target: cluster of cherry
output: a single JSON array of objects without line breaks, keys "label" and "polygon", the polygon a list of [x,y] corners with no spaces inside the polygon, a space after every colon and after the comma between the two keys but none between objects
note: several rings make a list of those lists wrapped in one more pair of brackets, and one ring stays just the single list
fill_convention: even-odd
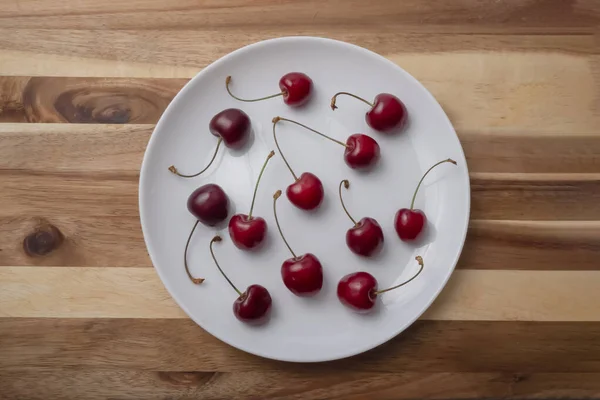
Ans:
[{"label": "cluster of cherry", "polygon": [[[302,210],[314,210],[323,202],[324,190],[320,179],[312,173],[305,172],[298,176],[292,169],[282,153],[277,141],[276,126],[281,121],[293,123],[345,147],[344,157],[346,164],[353,169],[369,169],[380,159],[380,147],[372,137],[362,134],[353,134],[343,143],[303,124],[286,118],[276,117],[272,119],[274,143],[295,181],[287,187],[286,194],[291,203]],[[313,296],[321,290],[323,282],[323,268],[317,257],[310,253],[297,256],[283,235],[277,216],[277,199],[282,195],[280,189],[273,195],[273,213],[280,235],[293,257],[284,261],[281,268],[282,279],[286,287],[297,296]],[[205,279],[194,277],[189,270],[187,256],[190,240],[199,222],[209,226],[215,226],[226,220],[229,213],[229,198],[219,185],[207,184],[195,190],[188,198],[187,208],[197,219],[185,245],[184,260],[185,269],[191,281],[199,285]],[[405,285],[419,275],[425,265],[419,255],[416,259],[420,267],[417,273],[407,281],[383,290],[378,290],[376,278],[366,272],[357,272],[345,276],[338,282],[337,295],[343,304],[358,312],[366,312],[373,308],[378,295]],[[206,171],[213,162],[222,142],[229,148],[239,149],[245,145],[251,130],[250,117],[241,109],[226,109],[215,115],[209,123],[210,132],[218,138],[216,149],[208,165],[198,173],[189,175],[180,173],[174,166],[168,167],[172,173],[185,178],[195,177]],[[347,95],[362,101],[371,107],[366,114],[366,122],[374,130],[385,133],[396,132],[402,129],[407,119],[407,111],[403,103],[395,96],[385,93],[377,95],[372,103],[349,92],[341,92],[334,95],[331,101],[331,109],[336,110],[336,100],[339,95]],[[264,162],[256,183],[249,213],[232,215],[228,224],[229,235],[236,246],[243,250],[256,250],[266,238],[267,224],[263,218],[252,215],[259,183],[268,163],[275,153],[271,151]],[[221,268],[214,254],[213,243],[223,240],[217,235],[210,242],[209,249],[216,266],[238,295],[233,307],[234,315],[243,322],[256,323],[265,322],[273,301],[267,289],[259,285],[251,285],[243,293],[231,282]],[[349,180],[341,180],[339,187],[340,204],[354,225],[346,232],[346,242],[350,250],[361,256],[369,257],[379,252],[384,242],[383,231],[374,218],[363,218],[357,222],[346,209],[342,196],[342,187],[349,189]],[[230,90],[231,77],[226,77],[226,89],[231,96],[240,101],[251,102],[282,96],[285,103],[293,107],[304,105],[311,97],[313,81],[303,73],[293,72],[285,75],[279,80],[280,93],[256,99],[243,99],[236,96]],[[433,165],[422,177],[414,193],[410,208],[400,209],[395,216],[394,225],[399,238],[404,241],[414,241],[421,233],[426,223],[426,217],[423,211],[413,208],[417,193],[426,175],[436,166],[446,162],[457,164],[448,158]]]}]

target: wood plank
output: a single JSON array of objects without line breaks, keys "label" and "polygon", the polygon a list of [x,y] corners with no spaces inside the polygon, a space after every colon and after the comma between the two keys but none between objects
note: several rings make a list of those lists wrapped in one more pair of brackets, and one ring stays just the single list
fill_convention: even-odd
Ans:
[{"label": "wood plank", "polygon": [[238,399],[269,399],[358,400],[367,397],[383,400],[452,398],[473,399],[492,397],[507,399],[524,399],[544,397],[558,398],[567,395],[590,398],[600,395],[600,374],[546,373],[537,374],[505,373],[420,373],[410,372],[384,373],[323,371],[319,372],[301,371],[264,372],[260,371],[232,373],[85,369],[41,369],[0,371],[0,385],[6,398],[46,399],[51,398],[74,399],[104,399],[108,398],[131,399],[213,399],[226,397]]},{"label": "wood plank", "polygon": [[401,27],[404,31],[431,32],[483,32],[508,33],[517,31],[542,33],[563,32],[573,33],[590,32],[599,24],[598,7],[592,0],[572,2],[557,0],[511,2],[498,2],[491,0],[459,3],[449,0],[426,3],[416,0],[390,3],[384,0],[374,0],[367,4],[358,0],[345,1],[336,0],[323,3],[315,1],[301,2],[280,2],[269,0],[247,3],[238,0],[216,3],[212,1],[198,1],[189,0],[178,3],[177,8],[169,7],[157,0],[144,0],[132,5],[120,3],[115,0],[106,0],[98,3],[90,0],[82,1],[72,7],[38,0],[29,2],[26,8],[12,3],[3,14],[0,24],[5,27],[17,27],[21,24],[36,27],[50,28],[117,29],[193,29],[199,26],[207,28],[225,30],[242,28],[248,31],[289,26],[333,29],[337,27],[358,26],[376,27],[385,30]]},{"label": "wood plank", "polygon": [[247,372],[307,372],[321,375],[329,371],[341,373],[345,371],[381,373],[416,372],[432,373],[467,372],[497,372],[527,374],[550,373],[600,373],[600,322],[570,322],[418,321],[395,339],[371,351],[348,359],[325,363],[301,364],[278,362],[249,355],[218,341],[189,320],[141,319],[94,319],[0,318],[0,371],[21,370],[32,368],[66,368],[80,370],[91,368],[136,369],[150,371]]},{"label": "wood plank", "polygon": [[[0,272],[0,317],[113,318],[185,318],[184,314],[170,297],[153,269],[147,268],[26,267],[1,267]],[[600,321],[600,293],[596,289],[600,283],[600,271],[513,271],[491,270],[457,270],[438,299],[424,315],[423,319],[442,320],[510,320],[533,321]]]},{"label": "wood plank", "polygon": [[[569,132],[577,134],[597,134],[600,121],[591,58],[563,54],[435,53],[409,56],[389,55],[390,59],[402,66],[425,84],[444,107],[457,129],[473,131],[483,126],[510,128],[540,132]],[[9,94],[13,109],[22,104],[26,120],[41,122],[86,122],[115,123],[136,122],[155,123],[165,107],[185,80],[124,79],[37,77],[18,93]],[[14,80],[22,81],[23,77],[3,77],[1,86],[16,91],[19,87],[10,83]],[[456,102],[456,89],[471,95]],[[513,69],[513,65],[521,65],[518,73]],[[93,88],[92,93],[86,92],[88,87]],[[558,75],[562,76],[559,80],[553,78]]]}]

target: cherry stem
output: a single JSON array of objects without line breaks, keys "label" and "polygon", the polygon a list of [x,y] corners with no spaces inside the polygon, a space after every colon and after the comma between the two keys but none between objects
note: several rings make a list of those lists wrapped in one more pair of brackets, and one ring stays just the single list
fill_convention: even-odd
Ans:
[{"label": "cherry stem", "polygon": [[282,91],[279,93],[259,98],[253,99],[243,99],[236,96],[230,91],[229,86],[230,83],[232,79],[231,76],[227,76],[226,79],[226,89],[230,96],[239,101],[246,102],[255,102],[273,98],[284,95],[288,92],[286,91]]},{"label": "cherry stem", "polygon": [[273,135],[276,146],[279,152],[287,167],[291,173],[295,181],[299,180],[298,179],[298,178],[290,166],[287,160],[283,154],[279,146],[276,135],[276,131],[275,127],[278,121],[282,120],[281,119],[280,117],[276,117],[272,119],[273,125]]},{"label": "cherry stem", "polygon": [[273,208],[274,216],[278,230],[282,239],[292,255],[293,255],[294,259],[298,258],[287,241],[283,233],[279,223],[276,208],[277,199],[281,196],[282,193],[281,190],[278,190],[274,193],[273,198]]},{"label": "cherry stem", "polygon": [[213,237],[210,243],[209,247],[211,255],[215,264],[223,276],[231,286],[238,294],[241,298],[243,292],[240,292],[223,271],[218,263],[214,254],[213,247],[213,243],[216,242],[221,242],[222,238],[218,235],[214,236],[216,237]]},{"label": "cherry stem", "polygon": [[192,178],[197,176],[205,172],[212,164],[215,159],[222,141],[223,141],[221,137],[219,137],[218,140],[214,153],[210,161],[206,167],[202,170],[200,172],[190,175],[182,174],[178,172],[177,168],[173,165],[172,165],[168,168],[170,172],[181,177],[186,178]]},{"label": "cherry stem", "polygon": [[188,249],[190,241],[197,226],[198,226],[199,220],[197,220],[192,229],[187,240],[184,252],[184,262],[185,270],[190,280],[195,284],[199,284],[203,283],[205,279],[203,278],[195,278],[191,273],[189,269],[187,258]]},{"label": "cherry stem", "polygon": [[304,128],[321,136],[344,147],[348,147],[346,144],[340,141],[322,133],[303,124],[286,118],[281,117],[277,117],[282,121],[286,121],[295,124]]},{"label": "cherry stem", "polygon": [[418,272],[412,277],[406,281],[394,286],[387,289],[376,291],[373,294],[376,296],[384,293],[398,288],[407,284],[416,278],[422,271],[424,267],[424,263],[422,257],[418,255],[415,259],[419,264],[420,267]]},{"label": "cherry stem", "polygon": [[267,157],[262,167],[255,185],[252,201],[249,213],[248,214],[248,219],[252,219],[252,214],[254,206],[257,193],[257,190],[261,179],[269,160],[275,155],[274,151],[271,151]]},{"label": "cherry stem", "polygon": [[440,161],[429,168],[422,177],[417,186],[412,198],[410,209],[412,210],[414,208],[414,204],[417,194],[422,183],[429,172],[439,165],[444,163],[449,162],[455,165],[457,164],[455,160],[449,159],[444,160]]},{"label": "cherry stem", "polygon": [[338,92],[332,97],[330,106],[331,106],[332,111],[338,108],[336,105],[337,96],[341,95],[345,95],[350,96],[361,101],[365,103],[371,107],[374,107],[374,104],[368,101],[363,98],[348,92]]},{"label": "cherry stem", "polygon": [[346,207],[343,200],[342,195],[342,186],[343,186],[347,189],[349,189],[350,184],[348,180],[343,180],[340,182],[339,189],[339,198],[342,206],[346,214],[349,218],[354,224],[356,227],[357,223],[356,220],[351,216]]}]

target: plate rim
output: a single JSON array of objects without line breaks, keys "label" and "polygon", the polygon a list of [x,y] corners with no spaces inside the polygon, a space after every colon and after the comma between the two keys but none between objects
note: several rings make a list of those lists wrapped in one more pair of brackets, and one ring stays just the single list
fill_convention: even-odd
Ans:
[{"label": "plate rim", "polygon": [[[200,70],[188,81],[172,99],[159,119],[146,146],[142,160],[138,188],[138,199],[139,217],[145,244],[153,267],[170,296],[175,302],[196,325],[220,341],[234,348],[253,355],[268,359],[287,362],[302,363],[310,363],[325,362],[343,359],[358,355],[376,348],[398,336],[417,321],[431,306],[446,286],[455,269],[464,248],[470,220],[471,208],[471,191],[469,169],[463,147],[452,123],[440,103],[422,83],[394,62],[383,56],[366,48],[354,44],[339,40],[315,36],[301,36],[287,36],[263,40],[246,45],[226,54]],[[165,118],[175,106],[176,100],[185,94],[201,76],[218,67],[229,58],[241,53],[247,52],[259,47],[267,46],[276,42],[293,42],[296,41],[309,41],[322,42],[345,47],[382,60],[401,74],[421,87],[429,98],[439,107],[443,114],[445,122],[454,134],[465,167],[464,182],[466,193],[466,214],[464,223],[462,227],[463,235],[455,256],[440,286],[423,307],[412,319],[408,319],[400,328],[392,330],[390,335],[384,335],[382,339],[363,346],[358,346],[342,355],[319,357],[310,356],[305,358],[283,357],[270,355],[251,349],[244,345],[233,344],[228,340],[216,335],[213,331],[200,324],[174,294],[175,292],[166,281],[160,269],[156,267],[151,246],[148,239],[149,233],[144,225],[143,217],[145,207],[143,203],[144,182],[148,174],[146,171],[149,167],[149,151],[156,139],[155,132],[163,127]]]}]

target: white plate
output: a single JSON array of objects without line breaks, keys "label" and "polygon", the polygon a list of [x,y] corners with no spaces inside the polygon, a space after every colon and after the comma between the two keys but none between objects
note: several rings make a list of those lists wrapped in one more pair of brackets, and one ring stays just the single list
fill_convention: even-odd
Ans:
[{"label": "white plate", "polygon": [[[459,257],[467,230],[470,206],[469,178],[465,158],[455,131],[439,104],[417,80],[388,60],[365,49],[339,41],[307,37],[292,37],[265,41],[239,49],[208,66],[194,78],[174,98],[157,125],[146,150],[140,177],[140,210],[143,233],[153,263],[166,288],[184,311],[200,326],[219,339],[246,352],[273,359],[300,362],[326,361],[351,356],[378,346],[404,330],[426,310],[447,282]],[[278,124],[280,147],[297,173],[312,172],[321,178],[325,188],[325,199],[317,213],[299,211],[283,195],[278,204],[279,219],[290,243],[297,253],[313,252],[323,263],[325,279],[322,292],[314,299],[298,298],[287,290],[280,277],[280,264],[290,256],[277,232],[272,212],[272,194],[292,183],[292,177],[278,154],[270,161],[259,189],[254,214],[266,218],[269,229],[266,246],[258,253],[245,253],[234,246],[224,226],[219,230],[198,226],[190,247],[189,258],[193,274],[207,279],[202,285],[191,284],[182,266],[185,242],[195,220],[186,207],[187,198],[194,189],[211,181],[220,184],[232,200],[232,213],[248,212],[254,185],[266,154],[274,148],[271,119],[277,115],[298,120],[344,141],[351,134],[361,132],[374,137],[381,146],[381,163],[370,173],[358,173],[345,166],[342,147],[286,122]],[[207,128],[213,114],[230,107],[243,109],[251,118],[255,137],[247,151],[234,153],[222,146],[215,163],[206,174],[190,180],[173,176],[167,169],[172,163],[183,171],[199,170],[209,161],[217,141]],[[363,269],[374,275],[383,289],[405,279],[418,269],[414,256],[422,255],[426,264],[423,273],[409,285],[381,296],[375,313],[361,316],[345,308],[336,297],[337,282],[343,275]],[[209,241],[218,230],[225,240],[214,247],[224,271],[241,290],[254,283],[267,287],[274,299],[270,323],[259,327],[242,324],[232,314],[232,305],[237,296],[215,267],[209,255]],[[340,97],[335,113],[328,107],[332,95],[338,91],[350,91],[371,100],[380,92],[394,93],[407,105],[410,123],[401,135],[386,136],[371,129],[365,123],[366,105],[348,97]],[[338,202],[337,191],[340,179],[350,179],[352,188],[345,194],[345,203],[356,219],[369,216],[378,220],[385,234],[384,250],[375,260],[356,257],[345,245],[345,231],[352,226]],[[444,164],[431,172],[422,187],[415,206],[424,210],[429,220],[427,239],[416,245],[400,242],[392,225],[396,209],[408,207],[415,187],[423,172],[431,165],[451,156],[459,165]],[[257,103],[241,103],[228,96],[224,84],[226,75],[233,75],[232,92],[248,98],[278,92],[278,80],[285,72],[302,71],[313,79],[315,91],[308,105],[300,109],[289,108],[280,97]]]}]

